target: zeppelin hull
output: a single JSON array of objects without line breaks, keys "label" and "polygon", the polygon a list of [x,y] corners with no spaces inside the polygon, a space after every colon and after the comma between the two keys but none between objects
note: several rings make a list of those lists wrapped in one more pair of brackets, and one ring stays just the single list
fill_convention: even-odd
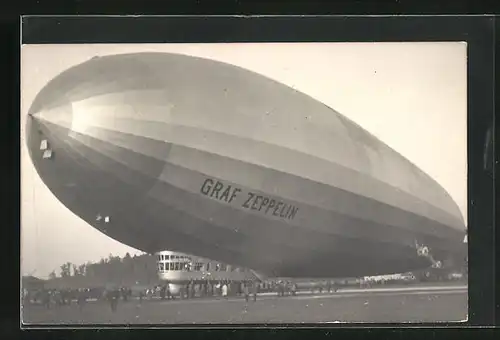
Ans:
[{"label": "zeppelin hull", "polygon": [[[247,267],[272,275],[287,277],[355,276],[402,272],[427,266],[429,262],[417,256],[415,242],[428,245],[439,256],[458,253],[464,233],[461,218],[455,204],[441,187],[409,162],[341,115],[306,96],[261,76],[227,65],[195,58],[165,54],[136,54],[98,58],[66,71],[43,89],[33,104],[28,125],[28,140],[30,155],[42,179],[57,198],[82,219],[114,239],[147,252],[169,249]],[[45,150],[50,149],[50,157],[46,157]]]}]

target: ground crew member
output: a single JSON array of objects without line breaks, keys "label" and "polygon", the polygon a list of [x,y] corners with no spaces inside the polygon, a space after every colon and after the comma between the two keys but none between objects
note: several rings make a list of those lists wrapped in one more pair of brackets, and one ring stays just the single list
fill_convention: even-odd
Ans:
[{"label": "ground crew member", "polygon": [[228,288],[226,284],[223,284],[222,289],[222,295],[226,300],[228,297]]},{"label": "ground crew member", "polygon": [[162,286],[160,290],[160,296],[161,300],[164,300],[165,299],[166,291],[166,286]]},{"label": "ground crew member", "polygon": [[247,284],[245,284],[244,287],[244,291],[245,301],[248,302],[249,300],[249,288]]},{"label": "ground crew member", "polygon": [[110,305],[112,312],[116,312],[117,308],[118,301],[120,296],[120,291],[117,289],[113,289],[108,292],[108,297],[110,304]]}]

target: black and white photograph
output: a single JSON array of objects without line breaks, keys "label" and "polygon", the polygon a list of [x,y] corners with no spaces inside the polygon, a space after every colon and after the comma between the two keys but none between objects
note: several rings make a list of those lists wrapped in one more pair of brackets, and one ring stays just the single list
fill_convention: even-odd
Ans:
[{"label": "black and white photograph", "polygon": [[250,324],[463,322],[468,320],[467,161],[467,44],[463,42],[375,42],[367,43],[182,43],[154,44],[28,44],[21,47],[21,322],[26,325],[227,325]]}]

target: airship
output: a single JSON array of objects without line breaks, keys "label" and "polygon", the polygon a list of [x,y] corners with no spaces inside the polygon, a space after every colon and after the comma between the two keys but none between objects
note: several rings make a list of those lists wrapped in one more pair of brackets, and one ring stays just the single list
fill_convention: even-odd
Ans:
[{"label": "airship", "polygon": [[353,277],[399,273],[426,268],[436,261],[450,261],[464,256],[464,222],[456,203],[439,184],[407,159],[346,117],[308,95],[260,74],[222,62],[180,54],[148,52],[94,57],[59,74],[38,93],[28,112],[26,139],[30,157],[39,176],[55,197],[76,215],[101,232],[122,243],[149,253],[172,250],[249,268],[266,276],[291,277]]}]

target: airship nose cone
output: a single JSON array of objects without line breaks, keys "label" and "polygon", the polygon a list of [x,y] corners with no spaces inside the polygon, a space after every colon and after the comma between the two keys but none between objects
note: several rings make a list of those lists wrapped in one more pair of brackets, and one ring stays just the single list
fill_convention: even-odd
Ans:
[{"label": "airship nose cone", "polygon": [[68,130],[71,130],[72,126],[72,108],[70,104],[62,104],[64,105],[54,107],[48,106],[43,107],[36,111],[29,112],[29,120],[36,121],[38,125],[42,125],[50,129],[52,126]]},{"label": "airship nose cone", "polygon": [[49,158],[49,153],[53,154],[54,148],[58,148],[68,135],[72,124],[72,112],[70,104],[54,106],[50,101],[42,103],[39,99],[38,102],[35,102],[28,114],[26,130],[26,139],[29,152],[36,168],[39,170],[37,159],[52,159],[52,154]]},{"label": "airship nose cone", "polygon": [[[136,124],[133,115],[139,110],[137,101],[126,100],[124,92],[145,85],[140,76],[137,84],[122,79],[129,79],[131,75],[116,65],[91,65],[99,60],[91,61],[65,71],[51,81],[39,92],[29,110],[26,125],[26,142],[29,155],[38,174],[46,186],[68,209],[93,226],[112,237],[114,236],[126,242],[139,241],[137,246],[154,247],[148,239],[142,243],[141,232],[137,230],[145,222],[129,217],[125,218],[125,206],[140,210],[148,191],[154,186],[163,170],[165,158],[169,146],[161,141],[154,141],[122,132],[118,127],[120,123],[126,126]],[[150,75],[142,71],[142,77],[150,79]],[[128,209],[131,216],[139,216]],[[149,150],[149,155],[145,155],[142,150]],[[143,148],[138,151],[136,144]]]}]

